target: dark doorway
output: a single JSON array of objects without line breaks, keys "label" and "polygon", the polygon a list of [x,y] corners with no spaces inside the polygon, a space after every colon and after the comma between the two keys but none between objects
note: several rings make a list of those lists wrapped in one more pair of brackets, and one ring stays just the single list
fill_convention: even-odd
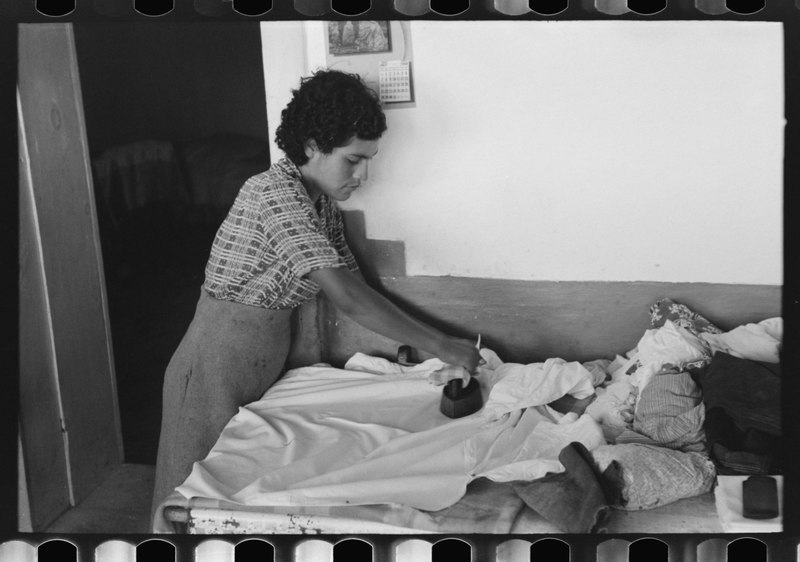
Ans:
[{"label": "dark doorway", "polygon": [[162,380],[167,364],[192,318],[211,241],[243,181],[270,166],[260,29],[258,22],[228,23],[86,22],[74,26],[83,101],[106,280],[125,457],[127,463],[154,464],[160,428]]}]

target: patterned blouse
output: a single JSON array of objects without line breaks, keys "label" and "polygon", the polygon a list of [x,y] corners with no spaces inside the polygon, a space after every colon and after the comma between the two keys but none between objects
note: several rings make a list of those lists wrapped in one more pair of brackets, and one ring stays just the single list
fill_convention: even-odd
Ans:
[{"label": "patterned blouse", "polygon": [[301,175],[295,164],[284,157],[265,172],[250,178],[241,189],[229,213],[217,232],[206,267],[204,289],[214,298],[272,309],[294,308],[312,299],[320,290],[320,286],[305,276],[309,273],[322,268],[345,267],[358,272],[358,267],[345,239],[341,213],[337,206],[323,193],[315,204],[311,201],[301,181]]}]

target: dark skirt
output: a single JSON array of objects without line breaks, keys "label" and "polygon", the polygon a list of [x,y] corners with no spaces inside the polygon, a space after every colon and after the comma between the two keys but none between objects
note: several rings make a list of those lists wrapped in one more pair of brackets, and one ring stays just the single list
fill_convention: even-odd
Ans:
[{"label": "dark skirt", "polygon": [[229,420],[238,412],[238,408],[258,399],[281,376],[289,349],[291,309],[273,310],[214,299],[202,289],[193,320],[167,368],[163,387],[162,420],[157,460],[153,504],[153,510],[189,476],[193,462],[204,459]]}]

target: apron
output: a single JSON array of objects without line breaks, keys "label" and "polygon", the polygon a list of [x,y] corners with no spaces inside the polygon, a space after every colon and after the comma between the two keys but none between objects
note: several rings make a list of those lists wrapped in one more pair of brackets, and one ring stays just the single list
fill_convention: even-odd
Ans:
[{"label": "apron", "polygon": [[202,289],[193,320],[166,369],[162,397],[162,418],[153,503],[153,510],[189,476],[194,462],[205,458],[227,423],[238,411],[239,407],[259,399],[281,374],[289,351],[292,309],[269,309],[215,299]]}]

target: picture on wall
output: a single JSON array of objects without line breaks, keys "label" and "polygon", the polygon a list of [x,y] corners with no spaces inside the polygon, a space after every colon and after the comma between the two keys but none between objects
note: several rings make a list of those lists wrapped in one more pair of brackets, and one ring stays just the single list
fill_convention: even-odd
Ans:
[{"label": "picture on wall", "polygon": [[378,21],[368,20],[362,21],[351,20],[347,21],[332,21],[328,23],[328,47],[330,54],[336,56],[360,54],[388,52],[391,50],[391,41],[388,21]]}]

